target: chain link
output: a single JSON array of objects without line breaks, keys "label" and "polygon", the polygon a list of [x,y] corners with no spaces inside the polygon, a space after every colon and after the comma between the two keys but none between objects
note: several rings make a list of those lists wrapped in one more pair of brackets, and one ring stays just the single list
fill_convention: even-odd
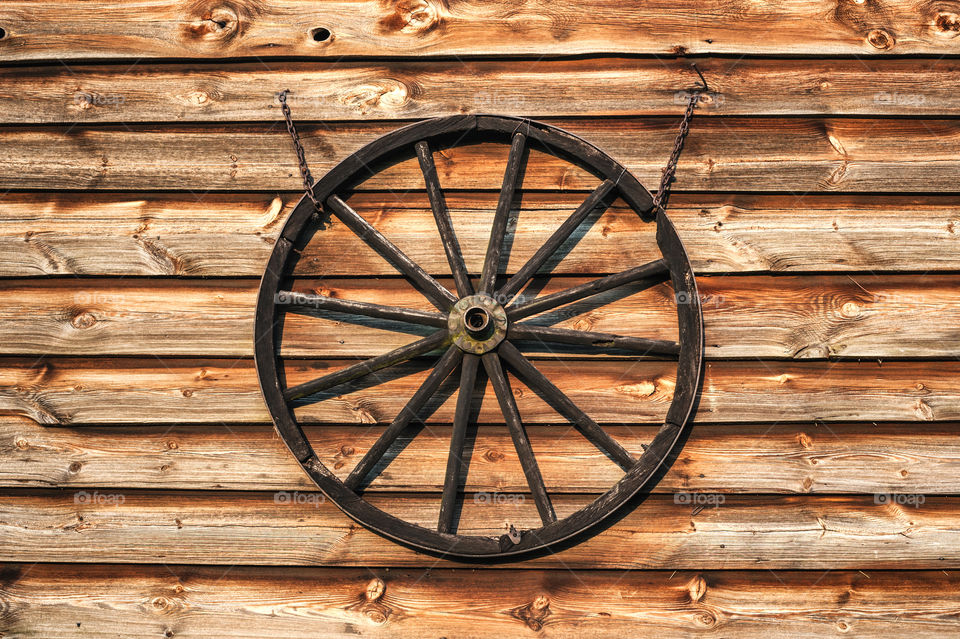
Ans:
[{"label": "chain link", "polygon": [[701,95],[709,90],[703,75],[694,64],[693,67],[701,78],[702,86],[692,91],[688,97],[688,103],[676,137],[675,143],[667,164],[663,170],[660,184],[657,192],[653,200],[655,211],[665,211],[672,183],[675,179],[676,168],[688,134],[695,107]]},{"label": "chain link", "polygon": [[314,181],[308,166],[303,146],[298,133],[293,123],[290,109],[287,103],[287,96],[290,90],[284,90],[277,94],[281,109],[285,119],[288,132],[294,144],[299,163],[299,168],[305,192],[307,196],[313,204],[317,213],[322,211],[321,205],[316,198],[313,192]]}]

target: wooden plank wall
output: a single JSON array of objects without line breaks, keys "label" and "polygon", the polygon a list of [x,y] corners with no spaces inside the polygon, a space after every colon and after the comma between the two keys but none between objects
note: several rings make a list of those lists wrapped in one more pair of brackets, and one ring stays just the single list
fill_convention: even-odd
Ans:
[{"label": "wooden plank wall", "polygon": [[[960,633],[960,119],[960,4],[948,0],[670,1],[210,0],[6,0],[0,9],[0,562],[0,637],[499,637],[503,636],[946,637]],[[500,111],[547,120],[592,140],[653,188],[670,151],[685,91],[695,87],[694,57],[711,83],[683,155],[670,211],[691,254],[703,294],[708,362],[698,422],[676,463],[648,499],[604,533],[560,553],[496,567],[465,565],[412,552],[371,534],[320,499],[274,433],[258,390],[251,353],[256,286],[281,225],[299,197],[297,165],[274,94],[287,87],[315,176],[402,122],[443,114]],[[635,453],[648,440],[673,391],[670,365],[547,356],[537,363]],[[323,462],[345,476],[424,375],[415,367],[378,388],[360,388],[300,412]],[[518,402],[560,514],[584,504],[618,478],[617,469],[518,383]],[[301,262],[298,286],[348,297],[419,307],[423,301],[340,225],[333,225]],[[363,185],[350,201],[430,271],[444,276],[446,267],[416,164],[406,163]],[[370,490],[370,500],[413,521],[435,520],[452,409],[448,398]],[[480,263],[505,151],[484,145],[436,155],[468,264]],[[283,348],[290,380],[304,380],[357,355],[375,355],[410,340],[410,336],[313,316],[290,319]],[[549,158],[533,157],[506,271],[518,268],[592,186],[591,178]],[[541,289],[546,291],[648,260],[653,234],[619,204],[594,222]],[[560,318],[560,325],[669,338],[675,330],[668,289],[660,287]],[[479,427],[466,480],[466,493],[522,496],[526,485],[507,432],[494,424]],[[535,522],[531,500],[515,499],[501,507],[464,508],[462,531]],[[489,391],[480,416],[498,419]],[[676,497],[704,492],[708,507]]]}]

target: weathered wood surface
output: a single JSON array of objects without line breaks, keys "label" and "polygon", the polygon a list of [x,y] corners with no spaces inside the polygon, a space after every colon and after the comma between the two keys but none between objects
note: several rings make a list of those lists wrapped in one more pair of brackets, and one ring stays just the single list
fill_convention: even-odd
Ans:
[{"label": "weathered wood surface", "polygon": [[[678,167],[676,190],[809,193],[815,191],[886,192],[955,192],[955,178],[960,168],[960,120],[816,118],[732,118],[703,118],[695,124]],[[0,167],[0,189],[87,190],[173,190],[189,192],[201,200],[211,190],[299,190],[302,186],[288,134],[279,119],[269,124],[201,125],[144,124],[54,127],[11,127],[0,130],[0,151],[7,160]],[[552,123],[592,142],[622,163],[650,188],[657,184],[675,138],[678,117],[557,119]],[[398,126],[398,122],[301,124],[300,129],[312,171],[318,177],[364,145]],[[507,148],[500,144],[480,144],[435,154],[441,185],[449,189],[500,189]],[[532,152],[524,182],[526,189],[593,189],[599,181],[559,159]],[[423,189],[423,177],[413,156],[363,182],[362,189]]]},{"label": "weathered wood surface", "polygon": [[[263,405],[252,360],[129,358],[29,358],[0,359],[0,414],[25,416],[45,424],[119,424],[267,422],[270,418]],[[960,419],[960,362],[950,361],[866,361],[862,362],[708,361],[697,421],[723,423],[826,420],[883,421],[947,421]],[[661,423],[673,393],[676,364],[669,362],[542,360],[536,366],[596,421],[622,424]],[[396,367],[376,379],[382,383],[347,385],[340,395],[299,407],[297,413],[302,422],[367,424],[392,420],[426,375],[425,365],[418,362]],[[521,416],[529,423],[567,423],[534,393],[517,381],[513,385]],[[286,365],[288,385],[305,382],[348,364],[342,360],[291,360]],[[451,422],[456,385],[450,377],[426,408],[428,423]],[[486,395],[474,398],[481,423],[502,419],[488,384]]]},{"label": "weathered wood surface", "polygon": [[[279,230],[301,195],[219,194],[10,193],[0,199],[0,276],[9,277],[48,275],[122,275],[261,276]],[[670,199],[670,216],[679,231],[697,274],[741,272],[960,270],[960,197],[953,195],[906,196],[817,194],[800,195],[678,194]],[[602,216],[590,218],[580,229],[575,245],[565,244],[563,260],[551,263],[556,273],[618,272],[646,259],[654,243],[654,226],[641,223],[620,201]],[[388,193],[355,193],[349,203],[433,275],[449,272],[425,192],[408,193],[399,201]],[[335,222],[308,245],[296,271],[302,275],[396,274],[395,269],[366,247],[343,225]],[[519,232],[508,226],[507,243],[512,248],[501,269],[512,274],[584,198],[585,194],[527,192],[516,210]],[[467,263],[481,264],[496,194],[449,192],[445,196]]]},{"label": "weathered wood surface", "polygon": [[[697,0],[619,5],[600,0],[507,2],[234,0],[224,2],[11,0],[0,9],[0,275],[0,329],[0,561],[29,562],[0,567],[0,636],[417,636],[791,636],[940,637],[958,634],[960,549],[960,348],[957,176],[960,172],[960,4],[953,2],[826,0],[705,5]],[[256,281],[302,186],[274,94],[287,87],[315,177],[370,141],[411,120],[452,113],[503,112],[545,119],[597,144],[653,188],[660,178],[693,75],[686,54],[695,53],[714,91],[702,104],[679,169],[670,211],[693,260],[704,299],[708,361],[697,425],[654,493],[605,532],[560,554],[470,573],[384,540],[345,517],[313,488],[271,427],[250,356]],[[675,365],[564,355],[538,358],[536,364],[634,454],[651,438],[673,393]],[[343,479],[427,375],[421,360],[296,410],[321,459]],[[461,532],[491,534],[538,525],[536,508],[490,389],[474,403],[482,424],[469,437]],[[435,525],[457,385],[450,380],[369,491],[371,501],[406,519]],[[514,380],[514,393],[560,517],[569,514],[615,482],[622,473],[529,389]],[[448,273],[417,163],[413,158],[362,185],[348,200],[432,273]],[[338,223],[299,262],[299,288],[421,308],[423,301]],[[469,265],[478,271],[506,158],[505,146],[484,145],[436,153],[437,167]],[[598,181],[562,162],[533,153],[504,270],[513,273]],[[315,317],[290,316],[284,352],[294,385],[405,342],[414,336]],[[619,204],[586,227],[543,291],[654,258],[652,230]],[[674,333],[669,286],[555,317],[558,325],[668,338]]]},{"label": "weathered wood surface", "polygon": [[[508,55],[524,54],[533,56],[608,53],[684,54],[689,53],[812,54],[957,54],[960,17],[955,4],[896,0],[877,5],[846,0],[787,1],[771,5],[741,2],[712,6],[693,0],[611,4],[607,1],[539,0],[518,6],[510,2],[446,4],[435,0],[386,3],[369,0],[341,0],[318,5],[300,0],[274,0],[268,4],[247,0],[219,3],[154,0],[138,3],[135,11],[118,0],[77,3],[67,0],[40,2],[23,0],[4,2],[0,22],[9,35],[0,42],[0,56],[6,60],[101,58],[124,58],[317,56]],[[318,43],[312,32],[322,27],[331,35]]]},{"label": "weathered wood surface", "polygon": [[[286,63],[276,70],[261,62],[225,65],[141,64],[132,67],[63,65],[11,68],[0,71],[0,122],[21,124],[76,122],[212,122],[280,119],[277,92],[290,88],[289,103],[297,120],[350,120],[423,118],[464,113],[505,113],[530,117],[591,116],[680,115],[686,104],[685,90],[693,90],[700,81],[687,60],[596,58],[575,60],[542,60],[533,64],[509,60],[476,61]],[[960,62],[954,59],[840,60],[751,60],[722,58],[697,61],[710,84],[710,93],[700,100],[700,115],[905,115],[932,117],[954,114],[960,106],[960,98],[952,88],[960,82]]]},{"label": "weathered wood surface", "polygon": [[[695,425],[675,464],[653,489],[654,493],[696,492],[721,493],[837,493],[960,494],[960,427],[956,424],[863,423],[762,424]],[[0,485],[9,488],[50,488],[234,490],[305,491],[315,487],[268,424],[244,425],[106,427],[48,428],[23,418],[0,418]],[[548,490],[569,493],[601,493],[621,478],[622,471],[575,430],[534,425],[527,430]],[[435,425],[401,437],[401,450],[367,490],[372,491],[441,491],[451,428]],[[481,425],[469,439],[467,472],[461,479],[467,492],[524,493],[528,488],[509,434],[504,426]],[[322,462],[342,480],[378,437],[381,429],[358,429],[352,426],[307,427],[307,434]],[[635,455],[656,431],[654,427],[613,425],[606,430]]]},{"label": "weathered wood surface", "polygon": [[[243,493],[92,491],[83,490],[6,493],[0,498],[0,561],[44,561],[67,556],[79,563],[183,563],[237,565],[445,566],[449,562],[399,546],[353,523],[318,493]],[[719,506],[692,505],[669,495],[653,495],[599,535],[558,553],[516,564],[521,567],[675,569],[857,569],[960,569],[960,534],[955,523],[960,515],[960,498],[927,495],[921,504],[879,503],[875,496],[726,496]],[[459,527],[464,534],[503,534],[505,520],[520,529],[540,524],[533,500],[517,495],[496,504],[466,496]],[[396,515],[426,526],[436,526],[440,495],[375,494],[368,500]],[[554,495],[553,504],[562,518],[591,501],[587,495]]]},{"label": "weathered wood surface", "polygon": [[[261,276],[281,227],[301,195],[219,194],[7,193],[0,201],[0,275],[7,277],[46,275],[118,275]],[[741,272],[960,270],[960,197],[953,195],[900,196],[813,194],[804,195],[678,194],[670,198],[670,213],[697,274]],[[574,243],[563,245],[563,260],[550,263],[556,273],[617,272],[653,255],[654,227],[640,222],[632,211],[618,201],[609,211],[584,223]],[[398,199],[387,193],[356,193],[349,202],[432,275],[450,272],[425,193],[415,192]],[[309,244],[296,269],[300,275],[396,275],[396,270],[360,242],[346,226],[335,222]],[[512,248],[501,269],[513,274],[585,196],[579,193],[525,193],[515,214],[519,228],[508,227],[507,242]],[[467,264],[482,264],[496,194],[450,192],[445,196]]]},{"label": "weathered wood surface", "polygon": [[470,629],[458,636],[481,637],[524,636],[558,637],[588,633],[592,637],[684,638],[717,635],[765,639],[771,636],[832,637],[840,633],[876,639],[903,636],[939,639],[957,631],[958,577],[953,571],[812,571],[653,571],[639,572],[523,570],[478,571],[465,568],[448,570],[157,566],[39,565],[13,564],[2,567],[0,593],[9,632],[16,636],[55,639],[72,637],[167,636],[186,638],[338,638],[362,630],[364,637],[417,638],[448,635],[453,627]]},{"label": "weathered wood surface", "polygon": [[[951,357],[960,350],[960,277],[953,275],[872,275],[859,274],[791,277],[746,276],[702,277],[698,280],[705,324],[706,354],[710,358]],[[252,357],[257,280],[82,280],[70,279],[0,280],[0,353],[18,355],[168,355]],[[316,311],[286,314],[281,352],[284,356],[324,358],[375,356],[404,345],[433,329],[336,313]],[[674,290],[665,284],[643,291],[628,286],[527,320],[538,324],[656,339],[677,339],[677,323]],[[293,290],[320,293],[333,297],[429,311],[434,307],[404,279],[339,279],[295,280]],[[535,297],[551,294],[588,281],[580,276],[536,279],[520,294]],[[603,356],[603,349],[554,349],[578,356]],[[533,353],[550,354],[542,345],[527,344]],[[450,278],[439,280],[454,291]],[[657,257],[652,254],[633,263]]]}]

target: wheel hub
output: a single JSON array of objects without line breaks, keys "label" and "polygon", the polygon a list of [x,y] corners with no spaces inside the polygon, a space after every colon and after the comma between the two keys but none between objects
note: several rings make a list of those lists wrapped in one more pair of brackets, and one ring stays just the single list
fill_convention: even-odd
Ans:
[{"label": "wheel hub", "polygon": [[454,342],[464,352],[475,354],[484,354],[494,349],[506,337],[508,321],[506,313],[502,306],[488,295],[478,294],[461,298],[451,310],[448,317],[448,327]]}]

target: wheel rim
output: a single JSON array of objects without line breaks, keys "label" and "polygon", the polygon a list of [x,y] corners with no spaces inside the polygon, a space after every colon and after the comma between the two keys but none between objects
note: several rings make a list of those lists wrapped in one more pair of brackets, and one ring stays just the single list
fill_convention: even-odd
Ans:
[{"label": "wheel rim", "polygon": [[[390,132],[341,162],[314,185],[314,194],[328,215],[336,217],[388,260],[437,308],[437,313],[351,302],[288,290],[284,285],[298,259],[296,248],[317,229],[312,203],[304,196],[283,227],[261,281],[255,320],[255,360],[262,393],[278,433],[318,488],[352,519],[377,533],[420,550],[465,559],[493,559],[535,552],[590,532],[646,488],[681,442],[681,434],[692,418],[702,378],[703,330],[699,294],[687,255],[671,221],[662,211],[655,212],[650,194],[624,167],[584,140],[546,124],[500,116],[454,116],[421,122]],[[661,429],[639,457],[633,457],[569,400],[512,343],[524,339],[539,339],[554,343],[598,343],[639,353],[677,357],[676,390]],[[457,535],[453,526],[463,443],[478,370],[486,371],[511,435],[543,525],[536,529],[508,532],[498,536]],[[318,458],[293,414],[292,402],[438,348],[444,351],[420,388],[344,481],[339,480]],[[441,383],[458,369],[461,377],[438,523],[434,530],[399,518],[363,500],[361,487],[371,470]],[[435,328],[430,335],[393,351],[293,387],[284,386],[279,347],[283,314],[307,307],[397,320]],[[560,520],[556,518],[505,374],[503,366],[536,391],[593,443],[626,471],[623,477],[589,505]],[[591,210],[607,206],[618,195],[646,222],[654,222],[661,259],[554,294],[527,301],[514,297]],[[384,165],[418,157],[437,225],[457,289],[457,296],[438,283],[347,205],[340,196]],[[523,267],[497,288],[497,269],[512,198],[519,185],[524,150],[533,146],[590,171],[603,181]],[[479,285],[474,287],[465,269],[433,165],[432,149],[479,140],[511,144]],[[676,294],[679,343],[535,326],[522,319],[625,284],[652,286],[669,280]]]}]

